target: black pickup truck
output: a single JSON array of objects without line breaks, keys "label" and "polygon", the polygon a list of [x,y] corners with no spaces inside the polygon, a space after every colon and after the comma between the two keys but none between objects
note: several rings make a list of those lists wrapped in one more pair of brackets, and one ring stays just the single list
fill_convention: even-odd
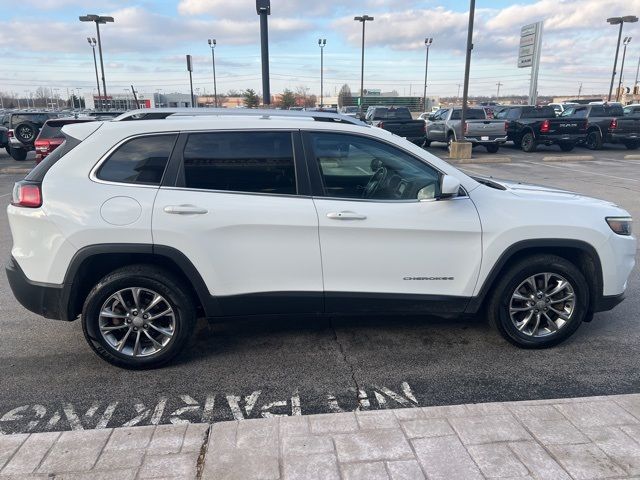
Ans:
[{"label": "black pickup truck", "polygon": [[617,104],[604,104],[600,105],[574,105],[567,108],[559,118],[566,121],[587,120],[587,131],[584,143],[587,148],[594,150],[600,150],[605,143],[622,144],[628,149],[632,150],[640,147],[640,115],[636,114],[625,115],[622,105]]},{"label": "black pickup truck", "polygon": [[577,143],[584,141],[587,129],[587,120],[578,118],[556,118],[554,107],[546,106],[512,106],[502,109],[494,118],[506,121],[507,139],[526,152],[534,152],[540,144],[548,145],[557,144],[562,151],[571,151]]},{"label": "black pickup truck", "polygon": [[369,107],[366,113],[365,118],[366,123],[385,129],[414,143],[420,146],[425,142],[425,123],[422,119],[414,120],[408,108],[404,107],[382,106],[376,106],[374,107]]}]

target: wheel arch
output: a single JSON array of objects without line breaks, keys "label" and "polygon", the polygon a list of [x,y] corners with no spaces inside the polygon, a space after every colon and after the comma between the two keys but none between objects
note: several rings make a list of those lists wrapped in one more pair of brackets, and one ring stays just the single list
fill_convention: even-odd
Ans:
[{"label": "wheel arch", "polygon": [[515,263],[527,257],[538,254],[549,254],[556,255],[571,262],[582,272],[589,287],[589,312],[594,311],[601,300],[603,289],[603,278],[601,260],[595,248],[590,244],[581,240],[565,239],[533,239],[518,242],[510,246],[500,257],[484,280],[477,296],[473,297],[468,305],[466,313],[477,313],[491,296],[491,294],[501,275]]},{"label": "wheel arch", "polygon": [[103,244],[84,247],[76,253],[72,259],[65,275],[63,304],[66,308],[66,320],[73,320],[80,315],[85,299],[90,291],[101,278],[120,267],[133,264],[148,264],[165,269],[181,281],[191,295],[195,302],[198,313],[207,316],[214,316],[220,313],[216,302],[210,294],[204,281],[198,271],[188,258],[181,252],[171,247],[155,245],[123,244]]}]

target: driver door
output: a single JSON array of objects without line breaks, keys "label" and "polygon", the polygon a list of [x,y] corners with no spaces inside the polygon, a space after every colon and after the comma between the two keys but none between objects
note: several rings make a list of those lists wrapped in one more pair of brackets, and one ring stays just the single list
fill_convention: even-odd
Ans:
[{"label": "driver door", "polygon": [[304,136],[310,175],[314,188],[314,203],[318,214],[326,312],[398,311],[421,313],[444,310],[453,314],[462,311],[475,286],[481,261],[481,228],[477,210],[466,195],[447,200],[437,200],[440,185],[441,173],[426,162],[387,142],[363,135],[326,132],[305,132]]}]

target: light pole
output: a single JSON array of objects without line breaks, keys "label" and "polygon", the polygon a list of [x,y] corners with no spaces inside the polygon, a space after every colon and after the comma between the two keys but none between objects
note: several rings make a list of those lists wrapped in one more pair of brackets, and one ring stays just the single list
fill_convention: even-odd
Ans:
[{"label": "light pole", "polygon": [[364,93],[363,85],[364,71],[364,59],[365,37],[365,25],[367,21],[373,21],[375,18],[367,15],[363,15],[354,17],[354,21],[362,22],[362,38],[361,61],[361,72],[360,105],[360,112],[361,116],[364,105],[363,101]]},{"label": "light pole", "polygon": [[636,74],[634,85],[634,87],[637,86],[638,82],[638,75],[640,72],[640,58],[639,56],[638,62]]},{"label": "light pole", "polygon": [[461,115],[462,137],[463,143],[465,139],[464,134],[467,110],[468,102],[468,98],[469,80],[471,57],[473,46],[473,35],[475,11],[475,0],[470,0],[470,4],[466,50],[465,67],[463,90],[463,98]]},{"label": "light pole", "polygon": [[504,84],[500,82],[496,83],[497,87],[496,102],[500,101],[499,100],[499,95],[501,86],[505,85]]},{"label": "light pole", "polygon": [[619,82],[617,91],[616,96],[616,101],[619,101],[621,93],[622,82],[623,78],[624,65],[626,56],[626,52],[628,44],[631,42],[632,37],[625,37],[623,41],[623,53],[619,78]]},{"label": "light pole", "polygon": [[256,9],[257,13],[260,17],[261,52],[262,70],[263,105],[270,105],[270,90],[269,67],[268,36],[268,17],[270,14],[270,0],[256,0]]},{"label": "light pole", "polygon": [[208,39],[208,43],[211,49],[212,57],[213,80],[214,86],[214,107],[218,108],[217,91],[216,77],[215,60],[215,52],[214,54],[216,43],[216,39]]},{"label": "light pole", "polygon": [[326,45],[326,39],[318,39],[318,44],[320,48],[321,54],[321,62],[320,75],[321,79],[320,98],[320,108],[324,107],[323,106],[323,52],[324,48]]},{"label": "light pole", "polygon": [[612,17],[607,19],[607,22],[612,25],[619,25],[619,31],[613,68],[609,92],[608,97],[608,101],[611,101],[611,99],[616,72],[620,43],[622,35],[622,31],[624,23],[634,23],[639,21],[637,16],[629,15],[631,16],[617,17]]},{"label": "light pole", "polygon": [[98,93],[98,104],[100,104],[100,99],[101,95],[100,90],[100,86],[98,74],[98,70],[95,49],[97,43],[96,39],[92,37],[87,37],[88,44],[91,46],[93,55],[95,74]]},{"label": "light pole", "polygon": [[427,111],[427,85],[428,73],[429,53],[430,47],[433,41],[433,38],[425,38],[426,53],[425,70],[424,90],[423,97],[423,111]]},{"label": "light pole", "polygon": [[82,22],[94,22],[96,25],[98,51],[99,49],[100,62],[104,97],[106,102],[107,98],[107,94],[105,76],[103,58],[99,25],[114,22],[114,18],[109,16],[102,16],[94,14],[89,14],[84,16],[80,16],[79,19]]}]

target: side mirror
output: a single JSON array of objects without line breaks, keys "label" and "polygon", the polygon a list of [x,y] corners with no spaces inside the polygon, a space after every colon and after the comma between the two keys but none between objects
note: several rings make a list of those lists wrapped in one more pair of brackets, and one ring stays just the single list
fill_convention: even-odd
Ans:
[{"label": "side mirror", "polygon": [[440,194],[439,199],[443,199],[452,198],[457,196],[461,186],[460,181],[454,177],[446,174],[442,176],[441,183]]}]

